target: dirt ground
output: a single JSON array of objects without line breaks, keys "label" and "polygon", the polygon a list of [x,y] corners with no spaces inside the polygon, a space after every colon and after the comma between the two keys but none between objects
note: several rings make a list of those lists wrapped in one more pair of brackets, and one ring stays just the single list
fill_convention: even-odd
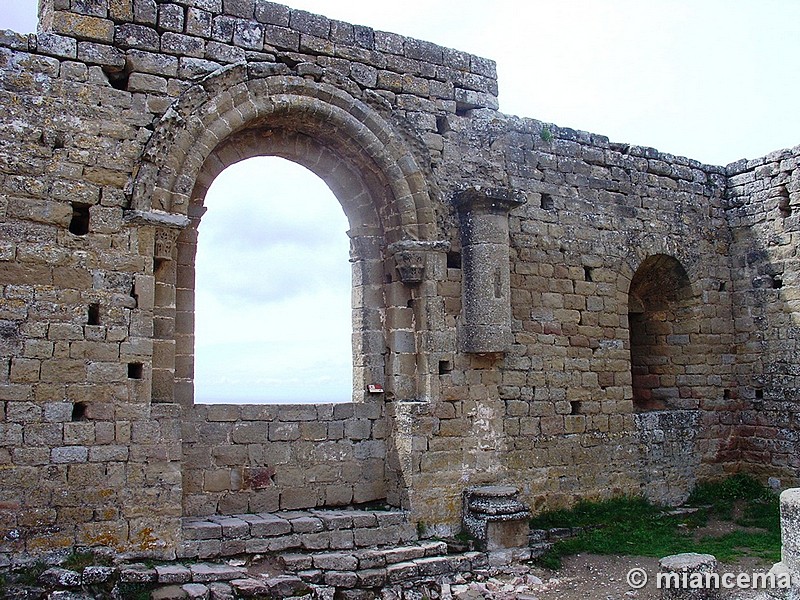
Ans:
[{"label": "dirt ground", "polygon": [[[530,571],[544,582],[531,595],[539,600],[660,600],[660,590],[656,589],[655,578],[659,570],[657,558],[640,557],[601,556],[586,554],[581,554],[564,558],[561,570],[555,572],[535,567]],[[767,571],[772,565],[756,559],[747,558],[733,564],[723,564],[718,566],[718,572],[750,573]],[[633,589],[626,580],[628,572],[634,568],[642,568],[648,576],[648,584],[641,589]],[[753,599],[759,596],[757,592],[736,590],[722,590],[719,598],[730,599]]]}]

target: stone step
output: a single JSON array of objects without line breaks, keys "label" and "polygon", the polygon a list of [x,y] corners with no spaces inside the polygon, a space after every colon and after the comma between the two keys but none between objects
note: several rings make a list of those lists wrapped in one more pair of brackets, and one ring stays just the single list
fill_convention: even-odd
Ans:
[{"label": "stone step", "polygon": [[304,553],[288,553],[280,556],[281,563],[287,572],[296,572],[313,569],[339,571],[350,571],[370,569],[413,560],[429,557],[443,556],[447,554],[447,546],[445,542],[437,541],[423,541],[403,546],[347,551]]},{"label": "stone step", "polygon": [[487,563],[487,555],[477,552],[471,552],[455,555],[447,555],[447,544],[442,541],[427,540],[405,545],[348,551],[300,553],[289,553],[279,556],[285,572],[293,573],[310,584],[323,584],[341,589],[376,588],[420,578],[430,578],[484,567]]},{"label": "stone step", "polygon": [[246,554],[283,552],[293,550],[311,551],[346,550],[387,546],[403,544],[417,539],[416,529],[407,520],[407,513],[402,511],[326,510],[288,511],[275,513],[244,514],[229,516],[190,517],[183,520],[183,542],[179,550],[179,558],[192,558],[207,559]]}]

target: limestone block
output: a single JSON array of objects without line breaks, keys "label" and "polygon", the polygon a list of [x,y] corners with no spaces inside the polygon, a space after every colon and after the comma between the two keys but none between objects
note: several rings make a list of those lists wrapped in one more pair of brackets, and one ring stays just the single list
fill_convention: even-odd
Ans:
[{"label": "limestone block", "polygon": [[788,570],[796,575],[800,573],[800,488],[790,488],[782,492],[780,496],[781,525],[782,541],[781,557]]},{"label": "limestone block", "polygon": [[233,39],[233,45],[250,50],[261,50],[263,47],[264,34],[262,25],[252,21],[238,20],[234,28]]},{"label": "limestone block", "polygon": [[203,39],[188,36],[171,32],[165,32],[161,38],[161,51],[167,54],[197,58],[203,58],[205,50],[205,44]]},{"label": "limestone block", "polygon": [[298,51],[300,43],[300,34],[295,30],[275,25],[264,25],[264,43],[274,46],[280,49]]},{"label": "limestone block", "polygon": [[158,52],[160,44],[160,39],[156,30],[145,26],[127,23],[119,25],[115,28],[114,42],[116,46],[123,49],[134,49],[147,51]]},{"label": "limestone block", "polygon": [[[187,12],[186,25],[186,33],[190,35],[207,38],[212,37],[213,20],[213,16],[211,12],[194,7],[190,7]],[[182,31],[176,29],[175,31]]]},{"label": "limestone block", "polygon": [[189,566],[193,582],[224,581],[231,581],[242,577],[246,574],[246,570],[238,567],[233,567],[226,565],[210,563],[199,563]]},{"label": "limestone block", "polygon": [[186,566],[176,564],[174,565],[156,565],[155,568],[159,583],[169,584],[190,582],[192,578],[192,571]]},{"label": "limestone block", "polygon": [[40,52],[63,58],[77,58],[77,42],[74,38],[62,36],[52,33],[41,33],[37,35],[37,48]]},{"label": "limestone block", "polygon": [[113,41],[114,33],[114,25],[113,21],[101,18],[61,11],[54,11],[51,16],[52,20],[52,28],[55,33],[79,39],[109,43]]}]

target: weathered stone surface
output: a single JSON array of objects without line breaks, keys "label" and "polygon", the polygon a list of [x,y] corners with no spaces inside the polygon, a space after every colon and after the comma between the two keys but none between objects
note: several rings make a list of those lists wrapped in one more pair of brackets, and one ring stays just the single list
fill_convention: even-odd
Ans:
[{"label": "weathered stone surface", "polygon": [[155,569],[142,565],[128,565],[120,570],[120,581],[131,583],[149,583],[156,582],[158,577]]},{"label": "weathered stone surface", "polygon": [[[36,37],[0,33],[0,92],[6,98],[0,116],[0,481],[5,497],[0,516],[15,535],[10,553],[40,553],[45,547],[112,546],[134,557],[215,557],[237,553],[362,548],[414,539],[418,522],[438,535],[458,529],[464,488],[509,483],[529,507],[562,506],[578,498],[643,492],[654,501],[680,503],[698,478],[725,471],[758,471],[788,482],[796,481],[797,320],[798,149],[720,167],[497,111],[497,68],[491,60],[260,0],[80,0],[43,0],[44,23]],[[194,264],[205,191],[222,168],[253,154],[285,156],[320,172],[341,201],[352,226],[354,403],[208,407],[193,404]],[[409,515],[363,511],[332,517],[271,515],[266,513],[374,502],[408,506]],[[29,513],[58,519],[59,533],[46,543]],[[160,575],[149,569],[126,569],[123,581],[152,582]],[[360,569],[383,569],[384,557],[358,557]],[[438,570],[437,560],[406,568]],[[402,580],[405,566],[387,574]]]},{"label": "weathered stone surface", "polygon": [[182,565],[177,564],[175,565],[157,565],[155,568],[159,583],[171,584],[178,583],[185,583],[192,580],[192,572],[189,568]]},{"label": "weathered stone surface", "polygon": [[46,570],[40,575],[39,581],[45,585],[56,586],[70,588],[75,588],[81,585],[81,574],[71,570],[54,567]]},{"label": "weathered stone surface", "polygon": [[165,586],[153,591],[151,595],[151,600],[184,600],[189,597],[186,591],[180,586],[172,585],[170,586]]},{"label": "weathered stone surface", "polygon": [[247,572],[244,569],[225,565],[208,563],[199,563],[190,566],[192,582],[227,581],[240,578]]}]

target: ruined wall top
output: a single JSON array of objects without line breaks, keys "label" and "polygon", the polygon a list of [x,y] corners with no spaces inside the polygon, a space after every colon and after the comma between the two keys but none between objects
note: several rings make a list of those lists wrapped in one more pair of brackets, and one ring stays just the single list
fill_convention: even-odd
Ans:
[{"label": "ruined wall top", "polygon": [[[497,108],[497,75],[494,61],[427,42],[340,21],[263,0],[176,0],[169,2],[150,0],[40,0],[38,36],[4,36],[0,44],[66,59],[75,59],[120,70],[137,71],[145,53],[165,55],[161,63],[177,62],[174,77],[192,79],[213,71],[221,65],[245,61],[256,62],[265,60],[265,54],[292,68],[308,60],[308,55],[323,57],[320,66],[342,70],[364,88],[382,88],[394,92],[455,99],[460,108]],[[309,76],[317,75],[309,64]]]}]

